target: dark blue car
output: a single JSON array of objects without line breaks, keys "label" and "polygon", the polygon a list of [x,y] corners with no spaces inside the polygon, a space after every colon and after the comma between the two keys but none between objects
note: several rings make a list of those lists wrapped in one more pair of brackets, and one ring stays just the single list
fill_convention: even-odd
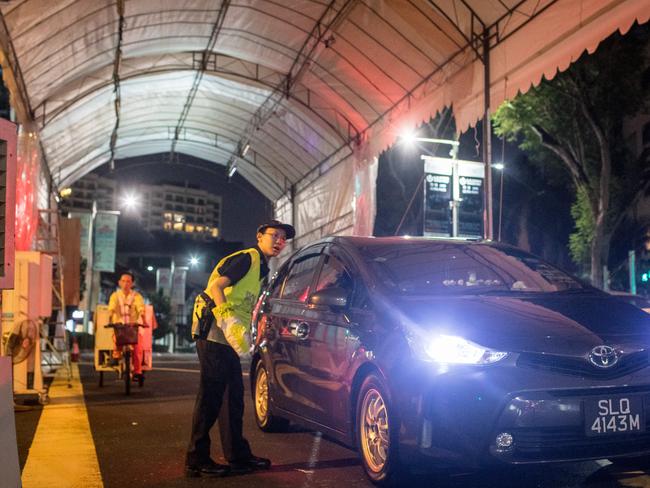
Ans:
[{"label": "dark blue car", "polygon": [[642,463],[650,450],[650,316],[633,306],[592,287],[522,250],[494,243],[404,238],[333,237],[312,244],[293,255],[278,271],[257,304],[252,322],[257,332],[251,374],[257,424],[264,431],[280,429],[290,420],[323,432],[357,448],[367,475],[376,483],[388,482],[413,464],[480,466],[492,463],[537,463],[605,458]]}]

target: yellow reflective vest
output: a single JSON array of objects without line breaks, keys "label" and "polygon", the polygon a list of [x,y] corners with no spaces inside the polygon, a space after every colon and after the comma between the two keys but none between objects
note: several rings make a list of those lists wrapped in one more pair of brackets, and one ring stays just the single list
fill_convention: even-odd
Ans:
[{"label": "yellow reflective vest", "polygon": [[[227,303],[232,307],[232,314],[250,331],[252,311],[261,288],[260,269],[260,262],[261,258],[259,252],[256,248],[250,248],[229,255],[222,259],[215,267],[208,281],[205,293],[214,298],[211,293],[212,284],[221,276],[218,271],[225,261],[235,255],[246,253],[250,255],[251,265],[247,273],[235,285],[224,288],[224,293]],[[224,344],[228,344],[224,334],[218,323],[220,317],[216,317],[216,321],[212,326],[208,335],[207,340]],[[193,313],[193,333],[195,328],[196,317],[200,316],[201,309],[206,304],[199,296],[195,302]]]}]

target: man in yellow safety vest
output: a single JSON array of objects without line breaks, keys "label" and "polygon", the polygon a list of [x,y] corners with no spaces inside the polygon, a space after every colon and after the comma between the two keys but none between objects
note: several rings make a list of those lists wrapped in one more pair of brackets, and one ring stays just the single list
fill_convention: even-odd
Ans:
[{"label": "man in yellow safety vest", "polygon": [[[194,308],[192,329],[200,364],[200,384],[193,413],[191,438],[186,456],[185,466],[187,477],[210,476],[214,477],[251,472],[255,469],[269,469],[271,460],[253,455],[248,442],[243,435],[244,389],[241,364],[239,356],[248,354],[250,347],[250,325],[252,311],[263,281],[269,273],[268,259],[278,255],[284,249],[287,240],[295,237],[295,229],[290,225],[274,220],[257,227],[257,246],[231,254],[220,261],[212,272],[205,290],[197,297]],[[210,458],[210,442],[209,431],[218,418],[223,453],[229,465],[218,464]]]}]

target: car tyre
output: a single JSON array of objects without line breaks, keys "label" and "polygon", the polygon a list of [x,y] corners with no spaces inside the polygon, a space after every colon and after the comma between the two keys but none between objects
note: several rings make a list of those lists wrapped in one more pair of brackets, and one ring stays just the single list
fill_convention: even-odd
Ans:
[{"label": "car tyre", "polygon": [[263,432],[279,432],[286,431],[289,423],[287,419],[273,415],[270,405],[270,398],[268,380],[268,373],[262,361],[257,364],[255,371],[254,394],[254,401],[255,419],[258,426]]},{"label": "car tyre", "polygon": [[398,451],[398,425],[397,416],[391,404],[387,388],[384,383],[378,376],[371,374],[362,382],[357,399],[356,416],[356,433],[357,446],[366,475],[374,484],[382,486],[391,486],[399,483],[405,474],[399,462]]}]

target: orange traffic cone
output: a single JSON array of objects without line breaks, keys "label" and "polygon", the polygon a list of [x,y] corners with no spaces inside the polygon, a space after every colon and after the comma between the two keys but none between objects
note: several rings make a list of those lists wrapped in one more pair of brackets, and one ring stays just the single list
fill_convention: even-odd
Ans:
[{"label": "orange traffic cone", "polygon": [[74,362],[78,362],[79,360],[79,346],[77,341],[76,338],[73,338],[72,350],[71,357],[71,361]]}]

